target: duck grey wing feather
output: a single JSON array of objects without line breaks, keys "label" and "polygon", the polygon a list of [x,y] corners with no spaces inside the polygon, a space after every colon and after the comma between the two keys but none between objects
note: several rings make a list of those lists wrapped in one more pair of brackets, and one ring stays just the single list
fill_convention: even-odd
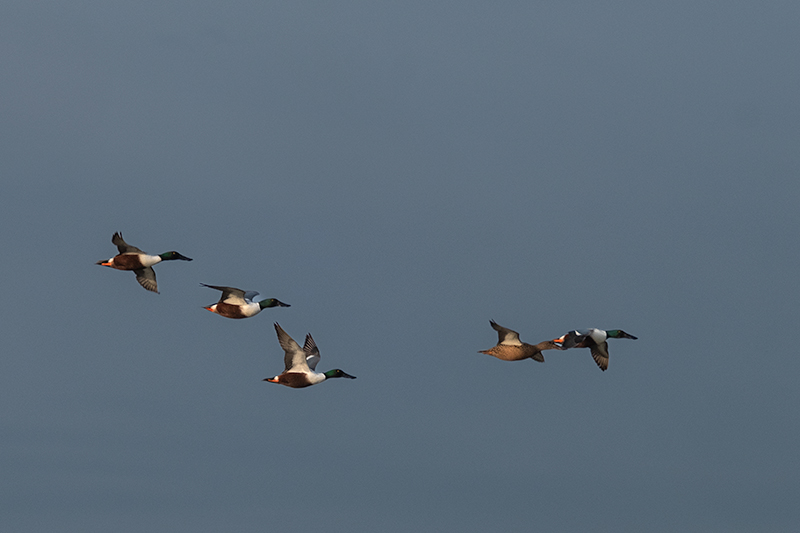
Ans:
[{"label": "duck grey wing feather", "polygon": [[278,323],[274,323],[275,329],[278,337],[279,343],[285,353],[284,361],[285,365],[285,371],[293,369],[301,371],[308,370],[308,366],[306,362],[306,354],[294,340],[282,329]]},{"label": "duck grey wing feather", "polygon": [[306,361],[309,367],[312,371],[315,370],[316,366],[320,359],[320,353],[318,348],[314,340],[310,334],[306,334],[305,343],[304,342],[303,350],[306,355]]},{"label": "duck grey wing feather", "polygon": [[206,287],[225,292],[228,291],[232,289],[231,287],[221,286],[216,286],[203,283],[200,283],[200,285]]},{"label": "duck grey wing feather", "polygon": [[236,288],[224,286],[215,286],[201,283],[201,285],[210,288],[217,290],[222,291],[219,301],[236,305],[245,303],[245,293],[243,290]]},{"label": "duck grey wing feather", "polygon": [[521,342],[519,338],[519,334],[517,332],[501,326],[492,320],[490,320],[490,324],[498,333],[498,337],[499,339],[498,344],[503,344],[504,342],[508,342],[512,344],[517,344]]},{"label": "duck grey wing feather", "polygon": [[255,296],[259,295],[259,292],[255,291],[248,291],[243,293],[243,299],[246,301],[252,301]]},{"label": "duck grey wing feather", "polygon": [[124,240],[120,232],[116,232],[112,238],[112,243],[117,246],[117,248],[120,254],[127,253],[144,253],[142,250],[134,246],[127,244]]},{"label": "duck grey wing feather", "polygon": [[156,275],[152,267],[147,267],[143,268],[134,270],[135,275],[137,280],[142,287],[149,291],[158,293],[156,278]]},{"label": "duck grey wing feather", "polygon": [[609,358],[608,350],[608,346],[607,342],[603,342],[603,343],[590,347],[592,356],[599,368],[604,371],[608,368]]}]

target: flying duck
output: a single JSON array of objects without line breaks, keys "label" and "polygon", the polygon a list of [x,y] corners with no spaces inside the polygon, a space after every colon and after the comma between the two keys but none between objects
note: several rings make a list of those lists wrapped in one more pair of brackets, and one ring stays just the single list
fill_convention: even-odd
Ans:
[{"label": "flying duck", "polygon": [[209,285],[201,283],[202,286],[222,291],[219,301],[216,303],[203,308],[207,310],[225,317],[235,319],[248,318],[256,315],[263,309],[273,307],[290,307],[290,305],[282,302],[274,298],[265,299],[257,302],[251,300],[260,293],[253,291],[246,292],[240,289],[231,287]]},{"label": "flying duck", "polygon": [[320,359],[320,354],[319,350],[310,334],[306,335],[305,342],[302,349],[276,322],[274,326],[281,346],[285,352],[284,362],[285,366],[284,372],[272,378],[267,378],[262,381],[281,384],[293,388],[302,388],[320,383],[330,378],[344,378],[355,379],[355,376],[347,374],[340,369],[336,369],[321,373],[315,372],[316,366]]},{"label": "flying duck", "polygon": [[505,361],[516,361],[530,358],[538,362],[544,362],[545,360],[541,352],[550,349],[562,349],[553,341],[543,341],[534,346],[520,341],[519,336],[517,332],[501,326],[492,320],[490,320],[490,325],[498,332],[499,340],[497,345],[490,349],[477,352],[484,353]]},{"label": "flying duck", "polygon": [[158,293],[156,276],[152,266],[162,261],[179,260],[192,261],[192,259],[184,256],[175,251],[166,252],[158,255],[151,255],[147,254],[137,247],[127,244],[120,233],[116,232],[112,238],[112,243],[117,246],[119,254],[107,260],[100,260],[95,264],[122,270],[134,271],[137,280],[142,287],[149,291]]},{"label": "flying duck", "polygon": [[605,330],[594,328],[589,329],[577,330],[571,331],[559,338],[552,341],[558,345],[563,349],[588,347],[594,360],[600,369],[604,371],[608,368],[609,358],[607,338],[623,338],[636,340],[636,337],[621,330]]}]

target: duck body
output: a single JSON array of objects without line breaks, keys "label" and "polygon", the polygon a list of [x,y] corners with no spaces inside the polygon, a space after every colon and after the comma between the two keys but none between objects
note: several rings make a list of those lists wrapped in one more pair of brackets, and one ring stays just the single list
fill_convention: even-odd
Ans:
[{"label": "duck body", "polygon": [[324,374],[313,372],[308,373],[296,372],[285,372],[272,378],[268,378],[264,380],[272,383],[276,383],[293,388],[303,388],[317,384],[327,379]]},{"label": "duck body", "polygon": [[603,371],[607,370],[609,361],[609,357],[607,339],[612,338],[624,338],[636,340],[636,337],[621,330],[604,330],[597,328],[588,328],[590,329],[573,330],[559,338],[552,341],[559,345],[562,349],[577,348],[589,348],[592,356],[599,368]]},{"label": "duck body", "polygon": [[261,310],[257,303],[252,302],[249,304],[236,305],[224,302],[219,302],[206,307],[207,310],[227,318],[236,319],[248,318],[254,316],[260,312]]},{"label": "duck body", "polygon": [[172,251],[157,255],[151,255],[144,252],[140,249],[125,242],[121,234],[117,231],[112,237],[112,243],[118,247],[119,254],[105,261],[99,260],[96,264],[113,268],[119,270],[133,271],[139,284],[147,290],[158,293],[156,276],[152,266],[163,261],[176,260],[192,261],[192,259],[184,256],[176,251]]},{"label": "duck body", "polygon": [[235,319],[249,318],[256,315],[266,308],[271,307],[290,307],[290,305],[273,298],[266,299],[259,302],[252,301],[253,298],[260,293],[253,291],[244,292],[243,290],[231,287],[207,285],[201,283],[202,286],[222,291],[219,301],[217,303],[204,307],[207,310],[225,317]]},{"label": "duck body", "polygon": [[517,332],[504,327],[491,320],[490,324],[498,333],[499,340],[497,345],[487,350],[483,350],[478,352],[492,356],[505,361],[517,361],[527,359],[532,359],[538,362],[544,362],[545,360],[541,351],[551,349],[562,349],[553,341],[546,341],[533,345],[520,341],[519,336]]},{"label": "duck body", "polygon": [[162,257],[155,255],[150,255],[143,253],[124,253],[115,256],[104,262],[97,262],[103,266],[107,266],[119,270],[136,270],[152,266],[162,261]]},{"label": "duck body", "polygon": [[267,378],[262,381],[280,384],[293,388],[303,388],[320,383],[330,378],[344,378],[355,379],[355,377],[345,373],[340,368],[321,373],[315,371],[316,366],[320,359],[319,349],[310,334],[306,335],[304,346],[300,348],[299,344],[295,341],[282,329],[278,323],[274,323],[279,342],[285,353],[284,361],[285,365],[284,372],[271,378]]}]

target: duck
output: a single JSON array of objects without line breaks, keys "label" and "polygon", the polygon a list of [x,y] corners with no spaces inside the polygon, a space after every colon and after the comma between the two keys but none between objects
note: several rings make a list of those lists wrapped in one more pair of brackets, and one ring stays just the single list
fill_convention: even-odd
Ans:
[{"label": "duck", "polygon": [[277,307],[290,307],[290,305],[273,298],[266,299],[256,302],[251,300],[260,293],[253,291],[246,292],[240,289],[231,287],[209,285],[201,283],[202,286],[221,291],[222,293],[218,302],[203,308],[224,317],[235,319],[249,318],[256,315],[266,308]]},{"label": "duck", "polygon": [[563,349],[588,347],[595,362],[602,371],[608,370],[609,357],[607,339],[610,338],[621,338],[637,340],[638,338],[623,331],[618,329],[610,330],[604,330],[596,328],[588,328],[590,329],[574,330],[552,341]]},{"label": "duck", "polygon": [[152,266],[163,261],[178,260],[191,261],[193,260],[175,251],[171,251],[156,255],[149,255],[140,249],[125,242],[120,232],[116,232],[112,237],[112,243],[117,246],[119,254],[107,260],[97,261],[97,265],[105,266],[120,270],[134,271],[138,282],[146,290],[159,293],[155,273]]},{"label": "duck", "polygon": [[302,388],[318,384],[330,378],[341,378],[356,379],[356,377],[348,374],[339,369],[335,369],[322,373],[315,372],[316,366],[320,359],[320,352],[314,340],[310,334],[306,335],[303,348],[283,330],[276,321],[274,325],[280,345],[285,352],[284,360],[285,366],[284,372],[271,378],[266,378],[262,381],[280,384],[293,388]]},{"label": "duck", "polygon": [[560,346],[553,341],[544,341],[534,345],[521,342],[517,332],[499,325],[495,321],[490,320],[491,327],[498,332],[498,344],[492,348],[487,350],[483,350],[478,352],[492,356],[505,361],[517,361],[527,359],[532,359],[538,362],[543,362],[545,361],[542,351],[552,349],[561,349]]}]

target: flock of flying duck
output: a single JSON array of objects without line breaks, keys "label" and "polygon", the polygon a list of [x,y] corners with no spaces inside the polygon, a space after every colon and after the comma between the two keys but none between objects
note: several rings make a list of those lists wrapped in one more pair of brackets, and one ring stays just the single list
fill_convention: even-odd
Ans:
[{"label": "flock of flying duck", "polygon": [[[607,339],[612,338],[638,339],[622,330],[603,330],[595,328],[571,331],[556,339],[540,342],[536,346],[521,342],[517,332],[502,326],[491,320],[490,325],[498,334],[498,344],[490,349],[478,351],[505,361],[517,361],[527,359],[544,362],[542,351],[552,349],[563,350],[571,348],[589,348],[592,356],[600,369],[604,371],[608,368],[609,357]],[[320,374],[315,370],[320,358],[320,352],[313,338],[307,333],[303,348],[276,323],[274,325],[280,346],[285,352],[284,360],[285,368],[281,374],[263,380],[295,388],[302,388],[320,383],[330,378],[356,378],[337,368]],[[179,260],[192,261],[174,250],[153,256],[134,246],[127,244],[120,233],[116,231],[111,242],[116,245],[119,253],[110,259],[95,263],[119,270],[133,271],[139,284],[146,290],[158,293],[155,271],[151,268],[162,261]],[[274,298],[257,301],[252,299],[259,294],[253,290],[248,292],[231,287],[200,284],[206,287],[221,291],[219,302],[205,307],[209,311],[228,318],[237,319],[253,317],[265,308],[290,306]]]}]

